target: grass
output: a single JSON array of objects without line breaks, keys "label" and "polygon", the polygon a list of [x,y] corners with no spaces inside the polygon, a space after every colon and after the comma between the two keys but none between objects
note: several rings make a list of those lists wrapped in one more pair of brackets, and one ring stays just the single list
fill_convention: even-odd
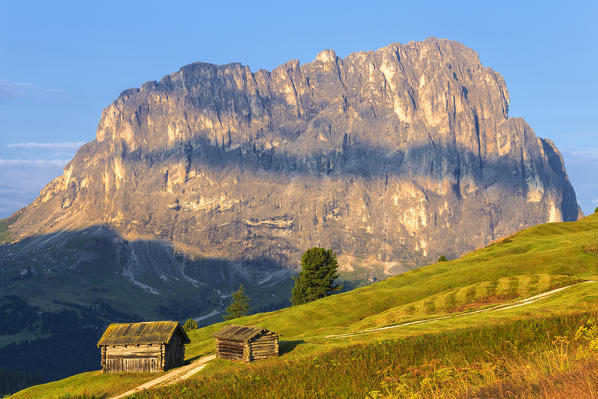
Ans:
[{"label": "grass", "polygon": [[[575,351],[571,350],[576,331],[591,317],[598,316],[595,312],[540,319],[529,318],[490,326],[467,328],[448,332],[415,336],[400,340],[380,340],[369,343],[334,349],[322,354],[289,361],[282,358],[246,365],[233,369],[221,369],[227,362],[213,363],[211,371],[191,381],[139,394],[135,398],[210,398],[214,397],[255,398],[279,398],[284,391],[284,397],[304,398],[359,397],[418,398],[456,398],[476,394],[482,391],[495,393],[507,386],[518,386],[517,391],[525,390],[528,384],[535,382],[539,384],[553,375],[579,369],[581,365],[575,359]],[[598,358],[590,357],[589,363],[598,365]],[[568,348],[562,349],[560,344],[566,340]]]},{"label": "grass", "polygon": [[[582,362],[569,370],[561,373],[553,373],[533,381],[522,380],[511,383],[501,383],[489,386],[479,392],[475,397],[482,398],[510,398],[515,397],[523,399],[528,399],[541,397],[553,399],[588,398],[596,398],[598,390],[598,362],[594,361]],[[468,398],[474,399],[470,395]]]},{"label": "grass", "polygon": [[39,398],[59,398],[63,399],[70,398],[107,398],[123,392],[134,387],[139,385],[156,377],[156,373],[113,373],[107,374],[100,371],[93,371],[72,376],[65,379],[45,384],[38,385],[25,389],[9,397],[22,399]]},{"label": "grass", "polygon": [[0,220],[0,245],[11,241],[11,233],[9,229],[9,226],[15,222],[18,218],[18,215],[13,215],[13,216]]},{"label": "grass", "polygon": [[[473,252],[457,260],[439,263],[408,272],[372,285],[303,305],[268,313],[254,315],[238,319],[235,323],[264,326],[281,334],[281,339],[297,340],[302,339],[308,341],[313,337],[357,331],[366,327],[378,326],[446,313],[454,309],[446,305],[447,297],[454,292],[457,305],[462,307],[470,304],[484,306],[484,299],[505,295],[501,300],[532,295],[559,286],[586,279],[598,279],[598,260],[595,255],[584,251],[584,246],[595,240],[595,232],[598,228],[598,216],[593,215],[577,222],[547,224],[530,228],[512,236],[504,243],[500,242]],[[222,327],[222,323],[201,329],[193,333],[192,343],[187,350],[191,353],[211,351],[211,335]],[[571,298],[558,308],[564,310],[573,308],[579,298]],[[432,307],[437,309],[430,313]]]},{"label": "grass", "polygon": [[[426,397],[437,391],[448,399],[451,385],[444,379],[440,387],[429,382],[439,380],[435,370],[443,369],[449,375],[459,375],[471,382],[459,392],[464,398],[473,390],[492,392],[511,386],[523,395],[525,385],[549,388],[548,382],[560,378],[569,381],[575,367],[585,367],[569,354],[567,368],[547,369],[554,348],[552,339],[557,333],[569,337],[588,315],[596,316],[598,297],[597,283],[579,284],[535,303],[507,310],[477,313],[468,312],[540,293],[555,288],[586,280],[598,280],[597,240],[598,216],[592,215],[576,222],[547,224],[530,228],[456,260],[434,264],[393,277],[375,284],[299,306],[245,317],[232,321],[237,324],[258,325],[280,333],[282,357],[249,365],[232,363],[218,360],[210,363],[197,379],[136,397],[217,397],[271,397],[284,391],[287,397],[362,397],[375,395],[393,397],[404,385],[410,394]],[[186,349],[187,358],[193,359],[214,351],[212,335],[228,322],[213,325],[191,332],[192,343]],[[458,317],[353,336],[345,339],[325,338],[330,334],[339,334],[465,312]],[[112,384],[110,375],[82,374],[89,395],[99,394],[92,387]],[[517,380],[514,367],[529,367],[542,371],[526,380]],[[70,381],[66,379],[61,388],[47,385],[48,392],[68,392]],[[23,398],[19,392],[14,398]]]}]

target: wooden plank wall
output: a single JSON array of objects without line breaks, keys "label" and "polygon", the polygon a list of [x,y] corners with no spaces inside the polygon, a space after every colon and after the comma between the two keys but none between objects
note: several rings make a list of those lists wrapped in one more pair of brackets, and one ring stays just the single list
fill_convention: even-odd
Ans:
[{"label": "wooden plank wall", "polygon": [[121,359],[113,358],[109,358],[106,360],[107,372],[161,372],[160,364],[160,360],[157,356],[153,358],[125,358]]},{"label": "wooden plank wall", "polygon": [[249,341],[250,355],[250,360],[259,360],[274,356],[278,356],[279,352],[279,342],[277,333],[267,332],[269,333],[263,333],[253,338]]},{"label": "wooden plank wall", "polygon": [[245,349],[246,344],[241,342],[229,341],[224,339],[220,339],[216,339],[217,354],[219,358],[224,359],[237,360],[244,361],[246,357],[245,354],[246,350]]},{"label": "wooden plank wall", "polygon": [[105,346],[104,369],[107,372],[159,372],[164,370],[163,366],[163,345],[157,344],[151,345]]},{"label": "wooden plank wall", "polygon": [[107,370],[106,369],[106,346],[102,346],[101,348],[100,346],[101,356],[101,366],[103,371]]},{"label": "wooden plank wall", "polygon": [[217,354],[219,358],[247,362],[255,360],[259,360],[274,356],[278,356],[279,352],[279,343],[278,334],[269,332],[260,334],[253,338],[247,343],[231,341],[220,338],[216,338],[216,342]]},{"label": "wooden plank wall", "polygon": [[165,346],[165,370],[176,367],[181,366],[184,362],[184,344],[182,339],[177,333],[172,339],[170,343]]}]

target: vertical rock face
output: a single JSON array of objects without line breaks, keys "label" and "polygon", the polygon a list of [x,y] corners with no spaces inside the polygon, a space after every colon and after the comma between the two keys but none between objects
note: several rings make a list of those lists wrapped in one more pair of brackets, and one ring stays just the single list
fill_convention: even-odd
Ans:
[{"label": "vertical rock face", "polygon": [[330,50],[322,51],[312,63],[287,62],[274,70],[253,72],[242,64],[215,65],[199,63],[188,65],[156,82],[147,82],[139,89],[126,90],[102,114],[95,141],[85,144],[65,169],[64,175],[49,184],[34,203],[22,210],[12,228],[13,236],[20,237],[107,224],[124,236],[169,241],[186,250],[224,259],[251,259],[268,258],[288,268],[297,268],[300,253],[314,245],[328,247],[350,260],[386,262],[397,270],[428,263],[442,254],[456,256],[525,227],[539,223],[578,219],[578,206],[560,154],[552,142],[538,137],[523,119],[508,117],[509,95],[502,76],[481,64],[476,52],[449,40],[429,39],[422,42],[393,44],[375,51],[354,53],[343,59]]}]

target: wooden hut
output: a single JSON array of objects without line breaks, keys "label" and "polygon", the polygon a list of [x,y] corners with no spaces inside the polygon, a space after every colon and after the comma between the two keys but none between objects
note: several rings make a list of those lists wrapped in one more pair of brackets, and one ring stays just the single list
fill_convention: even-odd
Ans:
[{"label": "wooden hut", "polygon": [[100,348],[102,372],[160,372],[184,364],[184,345],[190,343],[190,339],[177,321],[160,321],[158,322],[150,322],[110,324],[96,345]]},{"label": "wooden hut", "polygon": [[248,362],[263,359],[274,356],[278,356],[279,352],[279,335],[264,328],[233,325],[228,325],[214,335],[216,342],[217,357],[224,359],[243,361]]}]

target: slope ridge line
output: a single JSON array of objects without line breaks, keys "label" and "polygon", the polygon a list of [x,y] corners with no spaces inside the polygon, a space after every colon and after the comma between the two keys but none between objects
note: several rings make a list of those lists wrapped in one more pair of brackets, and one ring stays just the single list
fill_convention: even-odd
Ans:
[{"label": "slope ridge line", "polygon": [[520,299],[513,302],[505,303],[482,309],[457,314],[438,317],[391,325],[349,333],[328,335],[324,338],[343,338],[355,336],[359,334],[363,334],[397,328],[405,326],[421,324],[436,321],[454,318],[473,314],[505,310],[514,308],[530,304],[551,296],[566,289],[582,284],[597,282],[592,280],[585,281],[558,288],[526,298]]}]

